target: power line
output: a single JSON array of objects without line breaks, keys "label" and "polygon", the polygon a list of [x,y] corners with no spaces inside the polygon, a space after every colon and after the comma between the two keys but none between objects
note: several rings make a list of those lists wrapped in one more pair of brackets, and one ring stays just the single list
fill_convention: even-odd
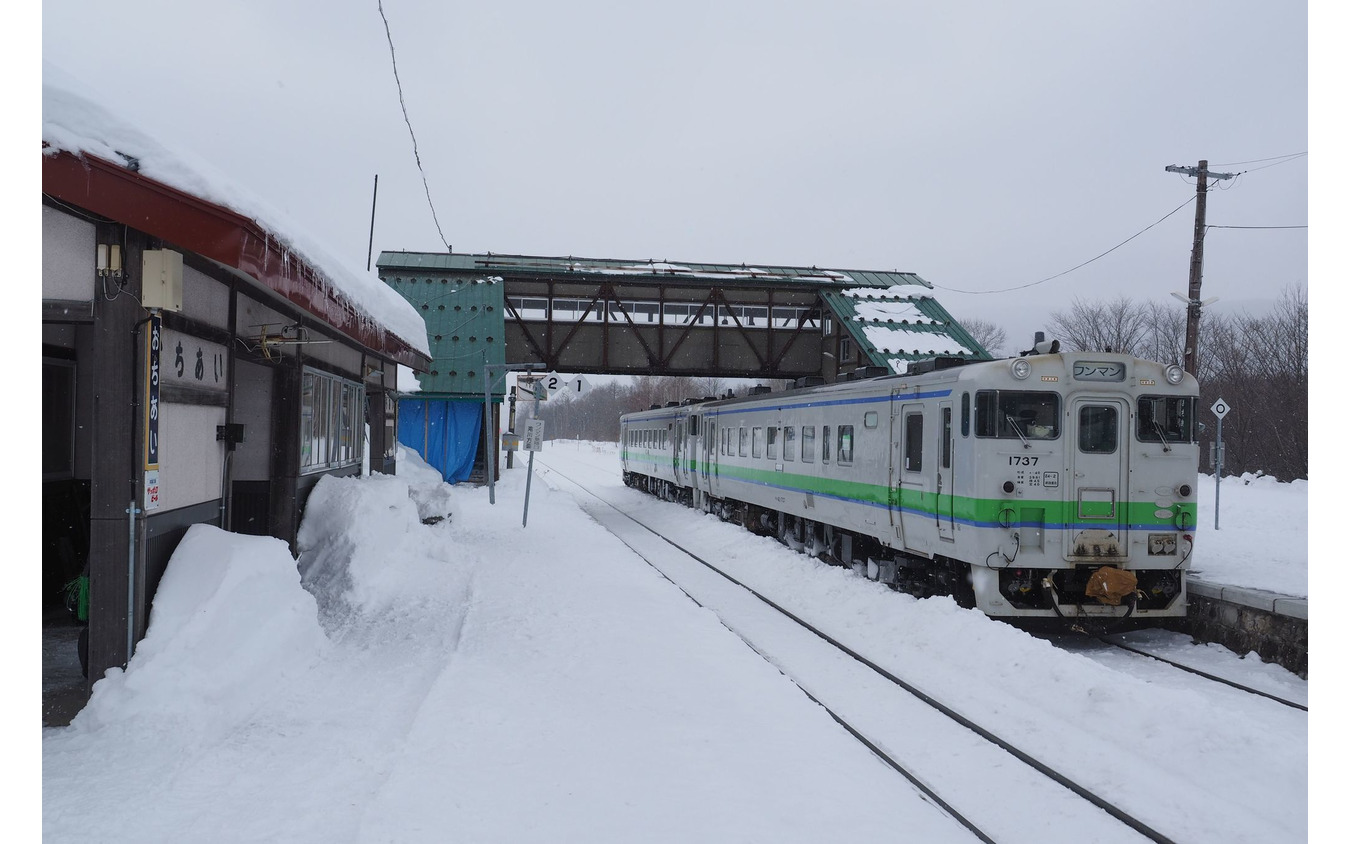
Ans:
[{"label": "power line", "polygon": [[433,219],[440,237],[448,253],[453,251],[446,239],[440,226],[432,200],[428,182],[420,157],[414,131],[409,118],[397,69],[394,47],[388,22],[382,6],[382,0],[376,0],[380,15],[383,21],[389,45],[394,76],[398,90],[400,104],[412,141],[415,160],[423,181],[424,188]]},{"label": "power line", "polygon": [[1193,195],[1184,202],[1158,220],[1128,238],[1102,253],[1076,266],[1059,273],[1040,280],[1021,285],[994,290],[981,291],[971,290],[965,290],[933,284],[935,288],[953,292],[973,294],[996,294],[1029,288],[1062,277],[1098,260],[1123,246],[1162,222],[1196,200]]},{"label": "power line", "polygon": [[1219,167],[1238,166],[1247,164],[1262,163],[1269,161],[1277,161],[1280,163],[1300,157],[1308,155],[1308,150],[1302,152],[1267,158],[1227,163],[1215,164],[1211,166]]},{"label": "power line", "polygon": [[1302,225],[1278,226],[1237,226],[1215,225],[1208,225],[1207,228],[1230,229],[1250,229],[1254,230],[1265,229],[1306,229],[1309,227],[1306,224]]}]

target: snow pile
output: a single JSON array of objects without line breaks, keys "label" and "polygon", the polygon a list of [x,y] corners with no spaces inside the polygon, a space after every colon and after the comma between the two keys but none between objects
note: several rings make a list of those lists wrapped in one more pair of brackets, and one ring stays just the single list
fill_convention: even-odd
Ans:
[{"label": "snow pile", "polygon": [[300,588],[300,578],[286,544],[274,538],[233,534],[201,523],[190,527],[172,556],[155,595],[148,628],[125,672],[114,667],[94,686],[91,701],[71,725],[88,730],[137,718],[156,722],[205,719],[219,728],[244,721],[255,703],[273,688],[304,673],[324,655],[328,644],[318,623],[315,599]]},{"label": "snow pile", "polygon": [[397,476],[409,482],[409,495],[417,505],[419,517],[424,523],[451,518],[453,506],[453,486],[445,481],[439,471],[425,462],[416,452],[400,444],[397,451],[396,468]]},{"label": "snow pile", "polygon": [[84,85],[55,66],[43,62],[42,138],[45,156],[64,151],[77,155],[87,154],[134,169],[143,176],[231,210],[254,221],[311,265],[325,282],[346,296],[365,315],[423,353],[430,354],[424,320],[415,308],[371,273],[355,268],[326,249],[276,209],[244,191],[209,164],[183,152],[171,150],[96,104],[91,95],[83,92]]},{"label": "snow pile", "polygon": [[316,595],[320,604],[333,613],[351,609],[368,615],[417,598],[447,581],[447,562],[453,557],[453,544],[437,538],[450,521],[442,521],[434,525],[423,524],[422,509],[432,507],[439,500],[431,484],[419,484],[417,495],[403,477],[375,474],[365,478],[325,476],[316,484],[307,501],[297,540],[300,556],[299,566],[305,587]]}]

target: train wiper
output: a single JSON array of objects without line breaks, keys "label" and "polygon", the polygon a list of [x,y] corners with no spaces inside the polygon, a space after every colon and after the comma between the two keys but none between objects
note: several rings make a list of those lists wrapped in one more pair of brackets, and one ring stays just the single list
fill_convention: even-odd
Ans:
[{"label": "train wiper", "polygon": [[1162,427],[1155,417],[1152,421],[1153,427],[1160,437],[1163,444],[1165,454],[1171,450],[1170,443]]},{"label": "train wiper", "polygon": [[1005,414],[1005,419],[1012,427],[1012,428],[1021,440],[1024,447],[1028,449],[1031,448],[1031,444],[1018,425],[1016,421],[1011,415]]}]

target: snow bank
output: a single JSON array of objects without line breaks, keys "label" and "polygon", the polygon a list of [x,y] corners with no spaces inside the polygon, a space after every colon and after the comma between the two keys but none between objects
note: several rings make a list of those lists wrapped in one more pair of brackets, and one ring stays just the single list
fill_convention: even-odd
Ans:
[{"label": "snow bank", "polygon": [[425,462],[415,451],[401,445],[397,449],[396,475],[408,482],[410,495],[417,504],[419,517],[424,523],[451,518],[453,506],[453,486],[444,480],[440,472]]},{"label": "snow bank", "polygon": [[234,534],[201,523],[190,527],[171,558],[156,593],[147,631],[125,670],[112,668],[94,686],[91,700],[71,726],[89,729],[137,718],[200,720],[204,715],[220,727],[246,719],[249,707],[239,707],[236,702],[262,699],[268,690],[310,669],[322,656],[329,645],[318,623],[315,599],[302,589],[294,560],[286,544],[274,538]]},{"label": "snow bank", "polygon": [[1250,474],[1224,477],[1217,490],[1213,475],[1200,475],[1197,484],[1198,521],[1195,553],[1191,565],[1192,574],[1199,579],[1214,583],[1266,590],[1305,599],[1309,592],[1309,492],[1307,479],[1284,483],[1272,477]]},{"label": "snow bank", "polygon": [[[431,468],[408,461],[414,477],[427,480],[419,468],[429,469],[438,481],[411,485],[404,477],[376,474],[366,477],[322,477],[309,496],[297,539],[303,583],[325,608],[338,612],[345,608],[364,614],[379,612],[423,594],[454,577],[444,564],[453,558],[453,546],[436,535],[451,523],[447,518],[433,525],[424,524],[425,514],[449,517],[449,488]],[[401,450],[400,461],[407,455]]]}]

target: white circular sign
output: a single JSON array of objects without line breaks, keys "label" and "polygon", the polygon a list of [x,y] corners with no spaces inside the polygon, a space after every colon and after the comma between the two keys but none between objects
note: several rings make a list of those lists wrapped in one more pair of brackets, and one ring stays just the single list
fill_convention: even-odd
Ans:
[{"label": "white circular sign", "polygon": [[1229,413],[1230,408],[1226,402],[1220,398],[1211,406],[1211,410],[1217,418],[1222,419]]}]

